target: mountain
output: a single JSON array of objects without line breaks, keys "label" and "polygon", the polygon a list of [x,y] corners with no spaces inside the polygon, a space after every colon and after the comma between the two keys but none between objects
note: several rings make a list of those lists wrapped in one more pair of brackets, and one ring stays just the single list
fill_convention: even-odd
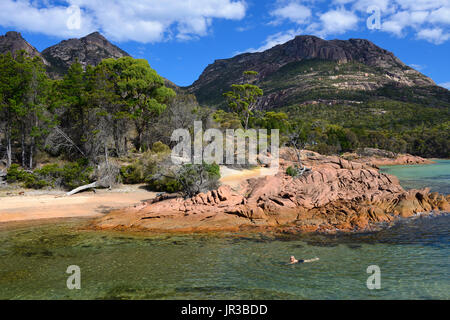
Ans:
[{"label": "mountain", "polygon": [[[39,56],[47,67],[48,74],[53,78],[61,78],[76,60],[84,66],[90,65],[95,66],[99,64],[102,60],[109,58],[117,59],[126,56],[130,56],[127,52],[112,44],[98,32],[92,33],[82,38],[65,40],[57,44],[46,49],[41,53],[31,45],[22,37],[20,33],[13,31],[9,31],[4,36],[0,36],[0,55],[9,52],[15,53],[20,50],[25,50],[31,57]],[[169,80],[164,78],[165,85],[181,93],[181,89]]]},{"label": "mountain", "polygon": [[22,50],[26,51],[29,56],[34,57],[38,56],[38,57],[42,58],[45,64],[50,65],[43,57],[39,51],[31,45],[24,39],[20,33],[13,31],[8,31],[4,36],[0,36],[0,54],[4,54],[10,51],[14,55],[18,51]]},{"label": "mountain", "polygon": [[62,41],[56,45],[50,47],[44,50],[42,54],[44,57],[51,65],[48,72],[54,77],[61,77],[69,68],[76,60],[84,66],[90,65],[95,66],[99,64],[103,60],[109,58],[120,58],[126,56],[130,56],[127,52],[112,44],[97,31],[79,39],[71,39]]},{"label": "mountain", "polygon": [[439,87],[429,78],[400,61],[394,54],[364,39],[334,40],[327,41],[314,36],[299,36],[284,44],[276,46],[263,52],[241,54],[230,59],[217,60],[206,68],[198,80],[185,90],[194,93],[201,104],[210,106],[223,107],[225,103],[221,93],[230,90],[230,84],[243,82],[242,72],[252,70],[260,73],[255,81],[264,91],[264,96],[260,102],[263,108],[268,109],[277,108],[297,104],[324,102],[328,103],[359,102],[375,97],[389,97],[397,95],[400,100],[407,96],[412,99],[417,96],[428,99],[435,96],[438,101],[443,97],[450,104],[449,91]]}]

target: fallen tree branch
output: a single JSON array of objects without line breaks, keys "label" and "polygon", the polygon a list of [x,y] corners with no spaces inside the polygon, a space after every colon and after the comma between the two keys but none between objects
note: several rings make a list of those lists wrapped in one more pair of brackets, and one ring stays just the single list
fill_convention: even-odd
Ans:
[{"label": "fallen tree branch", "polygon": [[85,190],[97,187],[97,183],[98,183],[97,181],[93,183],[87,185],[81,186],[67,193],[66,192],[66,196],[70,196]]}]

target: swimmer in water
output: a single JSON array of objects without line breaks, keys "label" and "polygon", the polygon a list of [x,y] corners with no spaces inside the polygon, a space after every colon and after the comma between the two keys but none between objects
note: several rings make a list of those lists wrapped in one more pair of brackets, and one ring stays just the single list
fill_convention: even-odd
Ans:
[{"label": "swimmer in water", "polygon": [[298,260],[294,258],[296,257],[292,256],[291,255],[289,264],[294,264],[307,263],[317,261],[320,259],[318,258],[317,258],[306,260]]}]

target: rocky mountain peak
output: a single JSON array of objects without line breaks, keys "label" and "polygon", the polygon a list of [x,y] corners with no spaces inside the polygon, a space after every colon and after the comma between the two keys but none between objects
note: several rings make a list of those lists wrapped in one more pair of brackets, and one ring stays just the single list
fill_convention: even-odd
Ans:
[{"label": "rocky mountain peak", "polygon": [[196,95],[200,103],[204,103],[216,106],[224,101],[222,92],[229,89],[231,84],[243,82],[242,72],[248,70],[258,71],[258,82],[266,93],[263,105],[281,106],[302,101],[309,91],[314,96],[320,97],[323,91],[328,96],[333,95],[337,97],[342,92],[372,92],[387,85],[406,87],[417,87],[436,86],[433,81],[419,72],[407,66],[392,53],[365,39],[333,40],[326,40],[310,35],[300,35],[291,40],[262,52],[248,53],[241,54],[229,59],[217,60],[206,68],[199,78],[188,90]]},{"label": "rocky mountain peak", "polygon": [[99,64],[103,60],[109,58],[120,58],[125,56],[129,56],[129,54],[111,43],[103,36],[99,32],[95,32],[79,39],[71,39],[62,41],[58,44],[48,48],[42,52],[43,56],[51,63],[52,67],[50,71],[50,74],[55,77],[61,77],[69,68],[76,60],[84,66],[90,65],[95,66]]},{"label": "rocky mountain peak", "polygon": [[23,39],[21,33],[14,31],[8,31],[7,33],[6,31],[5,37],[11,39],[17,40],[18,39]]},{"label": "rocky mountain peak", "polygon": [[24,50],[29,56],[34,57],[38,56],[43,60],[44,64],[48,65],[48,63],[42,56],[39,51],[27,42],[22,36],[19,32],[12,31],[8,31],[4,36],[0,36],[0,54],[4,54],[10,51],[14,55],[17,51]]},{"label": "rocky mountain peak", "polygon": [[85,38],[98,38],[107,39],[103,37],[100,32],[96,31],[94,32],[93,32],[90,34],[84,37]]}]

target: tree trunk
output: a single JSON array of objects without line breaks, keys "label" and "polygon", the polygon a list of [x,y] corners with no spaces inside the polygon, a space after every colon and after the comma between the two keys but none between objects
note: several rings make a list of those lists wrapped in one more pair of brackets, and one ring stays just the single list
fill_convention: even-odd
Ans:
[{"label": "tree trunk", "polygon": [[26,157],[25,142],[25,135],[23,125],[22,125],[21,142],[21,154],[22,160],[21,158],[22,164],[22,168],[26,169],[26,162],[25,155]]},{"label": "tree trunk", "polygon": [[139,122],[139,120],[135,120],[135,125],[138,136],[137,137],[137,142],[135,146],[137,151],[142,152],[142,143],[143,127]]},{"label": "tree trunk", "polygon": [[7,134],[7,166],[8,169],[11,166],[12,162],[12,155],[11,138],[9,132]]},{"label": "tree trunk", "polygon": [[[33,136],[31,138],[30,150],[29,159],[29,165],[30,171],[33,167],[33,159],[35,148],[36,142],[36,138],[37,137]],[[38,118],[36,111],[35,111],[33,115],[34,117],[34,124],[37,129],[39,127],[39,123]]]},{"label": "tree trunk", "polygon": [[245,121],[245,125],[244,129],[247,130],[248,129],[248,125],[250,114],[251,113],[247,113]]},{"label": "tree trunk", "polygon": [[138,144],[137,148],[139,152],[142,152],[142,131],[138,131]]},{"label": "tree trunk", "polygon": [[296,147],[295,146],[295,151],[297,156],[298,162],[300,167],[303,167],[301,159],[301,150]]},{"label": "tree trunk", "polygon": [[29,157],[29,169],[32,169],[33,167],[33,158],[35,146],[35,139],[33,136],[32,141],[30,146]]},{"label": "tree trunk", "polygon": [[117,155],[120,156],[121,153],[120,150],[119,136],[117,127],[117,122],[116,119],[113,123],[113,133],[114,143]]},{"label": "tree trunk", "polygon": [[105,141],[104,145],[105,159],[105,161],[107,166],[109,167],[109,162],[108,151],[107,146]]},{"label": "tree trunk", "polygon": [[67,193],[66,192],[66,196],[70,196],[85,190],[95,188],[97,186],[97,182],[94,182],[94,183],[82,186],[79,187]]}]

